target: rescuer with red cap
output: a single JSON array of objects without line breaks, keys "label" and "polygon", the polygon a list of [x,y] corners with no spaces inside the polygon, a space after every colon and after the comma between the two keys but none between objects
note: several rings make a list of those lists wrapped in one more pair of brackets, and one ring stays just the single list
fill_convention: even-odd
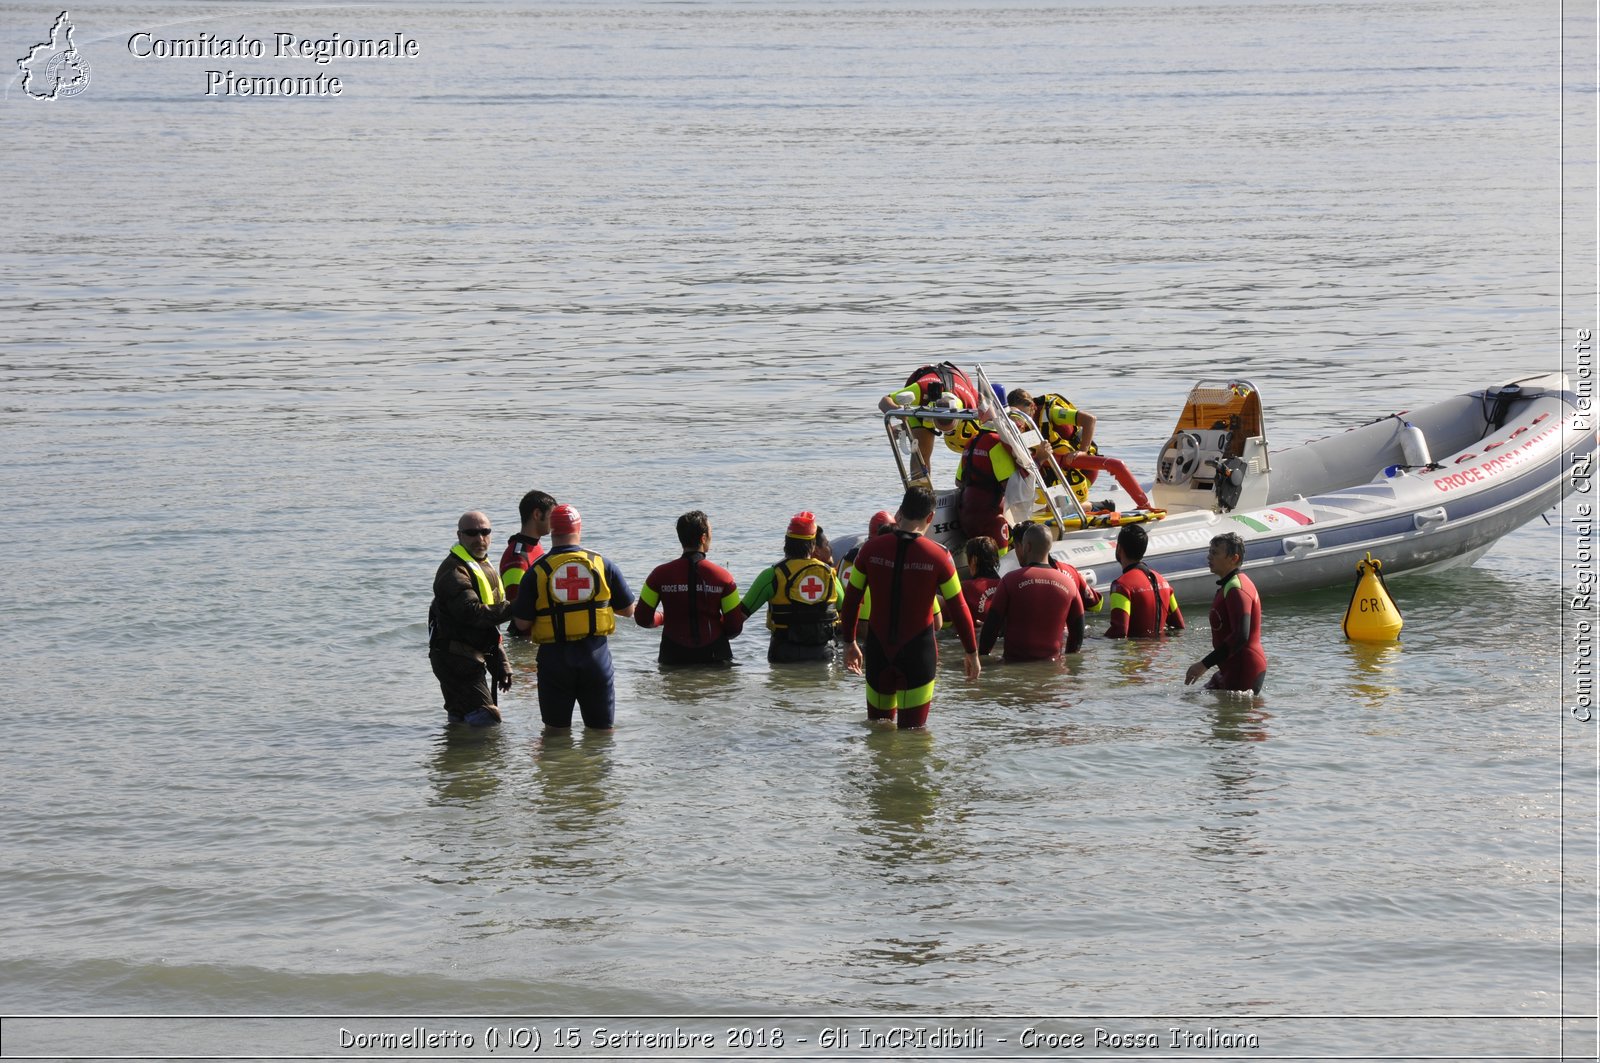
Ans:
[{"label": "rescuer with red cap", "polygon": [[850,548],[837,566],[841,585],[848,585],[854,561],[862,543],[893,528],[895,523],[894,515],[886,510],[880,510],[871,517],[866,538]]},{"label": "rescuer with red cap", "polygon": [[523,581],[523,590],[512,604],[513,625],[537,643],[538,697],[542,722],[550,729],[570,729],[575,703],[587,728],[601,730],[613,728],[615,714],[614,669],[606,638],[615,630],[616,616],[632,617],[637,603],[621,572],[614,564],[580,546],[582,523],[577,507],[565,503],[550,510],[551,549],[533,563]]},{"label": "rescuer with red cap", "polygon": [[812,555],[819,528],[812,512],[803,511],[793,516],[784,535],[783,559],[759,573],[740,605],[741,618],[752,614],[766,604],[768,608],[767,623],[770,634],[768,661],[774,663],[829,660],[833,657],[838,603],[843,599],[843,588],[832,567]]}]

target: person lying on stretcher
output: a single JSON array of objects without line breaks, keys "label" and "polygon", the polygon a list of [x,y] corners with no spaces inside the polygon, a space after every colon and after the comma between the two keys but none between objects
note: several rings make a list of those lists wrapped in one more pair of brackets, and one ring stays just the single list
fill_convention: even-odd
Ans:
[{"label": "person lying on stretcher", "polygon": [[[1097,421],[1093,415],[1081,410],[1059,393],[1046,393],[1036,399],[1024,389],[1016,388],[1007,394],[1007,406],[1022,412],[1036,425],[1043,441],[1034,453],[1049,484],[1054,482],[1054,472],[1046,458],[1046,452],[1052,454],[1066,476],[1068,484],[1081,502],[1087,503],[1089,491],[1101,470],[1110,472],[1139,509],[1151,509],[1149,499],[1124,463],[1116,459],[1101,456],[1093,439]],[[1105,508],[1102,503],[1090,508]]]}]

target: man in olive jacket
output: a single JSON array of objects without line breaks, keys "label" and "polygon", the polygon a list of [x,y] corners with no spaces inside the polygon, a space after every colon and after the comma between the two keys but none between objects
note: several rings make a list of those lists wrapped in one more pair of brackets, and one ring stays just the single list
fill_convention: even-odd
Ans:
[{"label": "man in olive jacket", "polygon": [[509,619],[511,606],[495,567],[487,561],[492,528],[485,513],[470,510],[458,520],[458,542],[440,565],[435,577],[429,616],[429,659],[442,690],[449,722],[479,727],[499,724],[498,691],[510,688],[512,674],[498,627]]}]

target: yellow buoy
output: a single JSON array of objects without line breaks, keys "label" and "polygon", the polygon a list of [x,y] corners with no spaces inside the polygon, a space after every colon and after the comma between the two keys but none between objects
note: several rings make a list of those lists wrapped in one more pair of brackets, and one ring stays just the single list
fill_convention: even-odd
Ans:
[{"label": "yellow buoy", "polygon": [[1384,642],[1397,640],[1403,625],[1403,620],[1388,591],[1381,573],[1381,563],[1369,554],[1357,566],[1358,580],[1343,622],[1344,632],[1348,639],[1369,642]]}]

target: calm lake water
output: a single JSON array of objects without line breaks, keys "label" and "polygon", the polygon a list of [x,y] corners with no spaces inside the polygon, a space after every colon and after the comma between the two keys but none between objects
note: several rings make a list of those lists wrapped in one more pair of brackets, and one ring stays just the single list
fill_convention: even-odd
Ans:
[{"label": "calm lake water", "polygon": [[[1065,390],[1101,417],[1100,443],[1147,478],[1189,385],[1206,375],[1253,379],[1281,446],[1474,387],[1562,368],[1560,5],[1541,3],[620,3],[268,8],[224,4],[104,3],[70,9],[92,84],[72,99],[6,94],[0,437],[5,631],[0,983],[8,1015],[774,1015],[795,1045],[801,1015],[976,1017],[995,1039],[1026,1027],[1127,1035],[1179,1025],[1259,1038],[1243,1057],[1592,1057],[1594,1052],[1594,732],[1563,709],[1571,525],[1559,510],[1506,538],[1472,569],[1393,582],[1406,631],[1391,647],[1343,641],[1344,590],[1267,603],[1268,689],[1252,702],[1184,689],[1182,671],[1207,648],[1203,629],[1162,644],[1089,643],[1063,664],[993,666],[972,686],[948,652],[927,734],[867,728],[861,682],[838,669],[769,668],[756,631],[723,673],[660,673],[652,632],[617,633],[619,728],[610,735],[541,736],[531,681],[514,689],[496,734],[447,730],[424,648],[429,583],[464,508],[488,510],[501,548],[523,491],[539,486],[583,510],[586,544],[619,562],[633,584],[678,552],[671,522],[692,507],[712,515],[714,554],[746,586],[779,552],[787,516],[808,507],[838,536],[900,493],[874,402],[922,361],[982,362],[1004,384]],[[179,1054],[226,1042],[215,1030],[80,1022],[6,1026],[8,1051]],[[413,59],[273,59],[276,34],[417,40]],[[207,97],[207,69],[249,77],[339,75],[340,97]],[[135,58],[128,40],[259,37],[266,58]],[[48,38],[58,8],[0,3],[8,58]],[[261,1044],[338,1056],[328,1029],[295,1040],[278,1027]]]}]

